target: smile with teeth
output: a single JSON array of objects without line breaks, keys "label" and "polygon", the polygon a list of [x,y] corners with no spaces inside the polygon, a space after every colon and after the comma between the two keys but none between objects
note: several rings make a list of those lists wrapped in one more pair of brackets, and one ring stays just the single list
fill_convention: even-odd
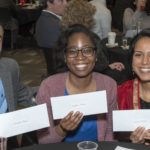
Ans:
[{"label": "smile with teeth", "polygon": [[150,72],[150,68],[141,68],[140,70],[143,72]]},{"label": "smile with teeth", "polygon": [[75,66],[77,67],[75,68],[80,68],[78,69],[84,68],[88,65],[85,64],[80,64]]}]

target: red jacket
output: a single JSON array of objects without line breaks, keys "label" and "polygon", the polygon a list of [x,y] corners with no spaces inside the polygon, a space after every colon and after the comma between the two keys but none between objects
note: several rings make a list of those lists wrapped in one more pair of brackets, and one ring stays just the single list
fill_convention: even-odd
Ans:
[{"label": "red jacket", "polygon": [[118,86],[118,106],[120,110],[124,110],[133,109],[133,81],[135,80],[129,80],[127,81],[122,84]]}]

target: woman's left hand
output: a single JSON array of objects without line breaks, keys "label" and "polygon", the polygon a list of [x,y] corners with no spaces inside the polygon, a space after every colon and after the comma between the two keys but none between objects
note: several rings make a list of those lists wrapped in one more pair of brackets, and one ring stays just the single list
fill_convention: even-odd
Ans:
[{"label": "woman's left hand", "polygon": [[131,134],[130,139],[132,142],[133,143],[144,143],[145,139],[144,140],[145,132],[145,128],[143,127],[137,127]]}]

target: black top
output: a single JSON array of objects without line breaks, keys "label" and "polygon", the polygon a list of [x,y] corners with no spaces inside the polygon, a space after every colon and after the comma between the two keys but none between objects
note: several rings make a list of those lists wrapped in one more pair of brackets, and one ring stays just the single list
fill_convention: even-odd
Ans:
[{"label": "black top", "polygon": [[141,99],[140,100],[141,109],[150,109],[150,102],[147,102]]}]

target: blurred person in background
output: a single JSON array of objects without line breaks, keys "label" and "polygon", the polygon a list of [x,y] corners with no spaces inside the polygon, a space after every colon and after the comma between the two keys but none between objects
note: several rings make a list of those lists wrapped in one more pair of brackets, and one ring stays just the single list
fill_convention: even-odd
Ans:
[{"label": "blurred person in background", "polygon": [[132,1],[134,0],[115,0],[114,5],[112,9],[112,26],[116,29],[118,29],[122,34],[123,30],[123,18],[124,10],[129,7],[132,6]]},{"label": "blurred person in background", "polygon": [[99,39],[103,39],[108,37],[108,32],[112,31],[111,30],[111,24],[112,18],[110,10],[108,9],[106,5],[106,1],[101,2],[100,0],[93,0],[89,2],[94,6],[95,6],[96,10],[96,11],[93,17],[94,17],[95,23],[95,24],[92,30],[101,38]]},{"label": "blurred person in background", "polygon": [[[124,12],[123,21],[123,30],[124,34],[126,34],[126,36],[130,35],[126,33],[129,32],[129,30],[137,30],[137,33],[141,30],[145,28],[149,28],[150,26],[150,15],[147,14],[149,13],[147,13],[149,8],[146,8],[146,3],[150,3],[146,1],[150,1],[148,0],[135,0],[131,3],[133,3],[133,6],[130,8],[126,8]],[[147,11],[145,10],[147,9]],[[134,37],[134,34],[133,35]]]},{"label": "blurred person in background", "polygon": [[38,20],[37,19],[35,35],[37,43],[42,49],[46,60],[47,68],[48,75],[52,75],[52,74],[56,73],[56,66],[55,57],[56,53],[54,49],[57,40],[61,33],[61,27],[60,25],[61,17],[63,14],[64,10],[67,5],[67,0],[43,0],[43,8],[44,8]]}]

